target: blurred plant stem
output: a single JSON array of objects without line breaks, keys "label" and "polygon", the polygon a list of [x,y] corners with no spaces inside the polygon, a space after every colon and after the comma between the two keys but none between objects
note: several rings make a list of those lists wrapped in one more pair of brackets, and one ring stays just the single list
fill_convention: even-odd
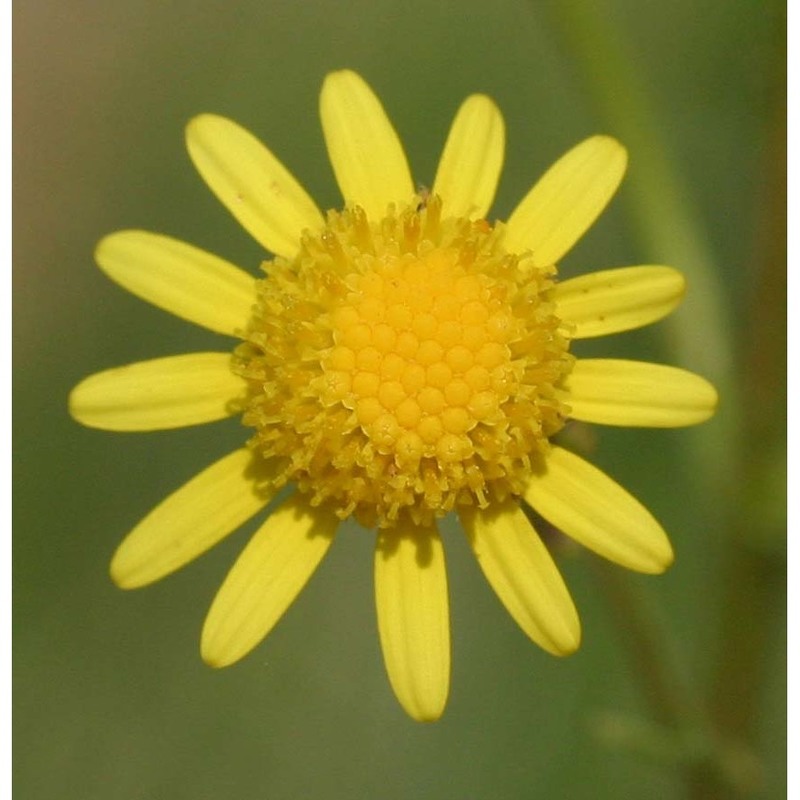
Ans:
[{"label": "blurred plant stem", "polygon": [[649,706],[652,722],[644,721],[622,714],[605,714],[594,724],[599,737],[604,742],[679,768],[682,772],[688,796],[694,800],[723,800],[747,797],[761,786],[763,771],[761,763],[746,741],[712,715],[711,702],[704,701],[681,654],[682,650],[652,599],[638,586],[636,577],[603,562],[597,561],[597,580],[609,604],[613,617],[620,621],[621,638],[625,645],[643,696]]},{"label": "blurred plant stem", "polygon": [[754,283],[746,326],[734,326],[725,306],[728,300],[688,190],[674,166],[662,134],[665,128],[646,92],[641,71],[607,2],[565,0],[545,5],[611,133],[618,136],[630,150],[633,165],[623,197],[628,200],[631,217],[647,253],[687,274],[689,291],[682,309],[672,317],[671,344],[679,363],[712,379],[720,392],[721,406],[715,421],[692,432],[687,460],[698,477],[712,534],[722,533],[723,605],[718,644],[710,688],[704,693],[690,675],[677,676],[666,633],[656,616],[633,591],[629,577],[614,578],[604,571],[601,584],[626,629],[626,638],[656,721],[677,731],[696,731],[705,742],[691,758],[681,760],[689,796],[698,800],[745,797],[756,787],[759,770],[752,749],[763,683],[764,652],[777,607],[784,603],[784,504],[781,493],[785,486],[785,328],[781,329],[786,302],[785,267],[785,59],[773,59],[781,72],[773,87],[775,94],[764,153],[764,185],[754,257]]},{"label": "blurred plant stem", "polygon": [[728,333],[732,330],[725,289],[715,266],[705,232],[682,177],[674,168],[667,144],[663,141],[662,127],[622,33],[605,1],[554,0],[545,4],[580,73],[580,78],[609,128],[603,132],[617,136],[630,152],[631,165],[621,193],[649,261],[673,265],[685,274],[689,287],[682,306],[662,325],[670,339],[670,346],[681,366],[698,372],[713,381],[721,397],[721,409],[711,425],[702,426],[689,434],[693,458],[706,490],[721,491],[721,464],[732,464],[736,461],[740,422],[740,394],[735,370],[734,345]]},{"label": "blurred plant stem", "polygon": [[786,203],[786,160],[787,152],[785,58],[776,58],[777,72],[770,87],[769,118],[762,153],[761,183],[756,198],[757,216],[752,247],[753,283],[739,346],[742,354],[741,367],[749,399],[744,406],[742,444],[746,457],[741,460],[740,486],[731,526],[734,537],[730,551],[722,633],[722,648],[710,707],[720,728],[744,741],[751,737],[761,698],[761,688],[766,646],[776,626],[783,623],[780,608],[785,607],[786,461],[786,252],[787,228]]}]

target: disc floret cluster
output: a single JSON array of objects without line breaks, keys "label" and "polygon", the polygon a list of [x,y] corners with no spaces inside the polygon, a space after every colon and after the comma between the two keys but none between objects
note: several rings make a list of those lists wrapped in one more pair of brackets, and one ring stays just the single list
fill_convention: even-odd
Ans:
[{"label": "disc floret cluster", "polygon": [[266,262],[268,277],[259,283],[259,306],[244,346],[237,351],[238,372],[249,381],[253,392],[243,420],[256,428],[255,445],[274,465],[275,485],[293,482],[317,504],[330,503],[340,519],[353,515],[367,526],[391,527],[402,517],[424,526],[459,505],[486,506],[521,492],[532,461],[547,448],[547,439],[562,426],[567,412],[556,396],[556,386],[572,364],[563,327],[546,297],[554,269],[535,267],[528,258],[504,252],[501,232],[482,220],[442,218],[440,198],[433,197],[372,222],[361,208],[331,214],[321,235],[305,235],[297,257]]}]

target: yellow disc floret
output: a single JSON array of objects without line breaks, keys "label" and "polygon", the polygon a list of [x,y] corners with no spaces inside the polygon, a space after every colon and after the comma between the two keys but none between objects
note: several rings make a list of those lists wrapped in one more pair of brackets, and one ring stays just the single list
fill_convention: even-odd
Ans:
[{"label": "yellow disc floret", "polygon": [[367,526],[390,527],[403,517],[423,526],[460,504],[486,505],[522,492],[532,459],[547,448],[547,439],[561,428],[567,412],[558,399],[555,388],[571,367],[567,338],[547,296],[555,269],[536,267],[526,255],[507,254],[502,245],[502,229],[480,220],[441,218],[441,200],[432,196],[425,207],[391,208],[383,219],[372,222],[359,207],[330,215],[322,235],[304,234],[299,254],[292,260],[278,258],[264,265],[269,277],[259,282],[259,302],[244,345],[237,350],[237,370],[251,382],[251,395],[243,420],[257,430],[253,445],[273,464],[277,486],[293,481],[314,505],[329,504],[342,519],[353,514]]}]

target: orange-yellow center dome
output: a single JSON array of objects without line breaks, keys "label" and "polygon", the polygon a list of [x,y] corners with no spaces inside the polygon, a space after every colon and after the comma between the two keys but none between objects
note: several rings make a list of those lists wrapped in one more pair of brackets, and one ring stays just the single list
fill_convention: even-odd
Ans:
[{"label": "orange-yellow center dome", "polygon": [[368,526],[390,527],[405,514],[417,524],[428,524],[458,504],[485,505],[522,491],[531,461],[563,423],[566,413],[554,390],[571,365],[566,335],[547,298],[555,268],[534,266],[529,258],[504,252],[501,229],[481,220],[441,218],[441,201],[434,196],[427,204],[389,211],[381,221],[370,221],[360,208],[329,214],[327,227],[319,237],[305,234],[299,254],[292,260],[278,258],[264,265],[269,277],[260,282],[259,304],[244,345],[237,350],[237,368],[251,383],[251,397],[243,420],[257,429],[254,445],[273,466],[276,484],[295,482],[314,504],[329,503],[342,519],[352,514]]}]

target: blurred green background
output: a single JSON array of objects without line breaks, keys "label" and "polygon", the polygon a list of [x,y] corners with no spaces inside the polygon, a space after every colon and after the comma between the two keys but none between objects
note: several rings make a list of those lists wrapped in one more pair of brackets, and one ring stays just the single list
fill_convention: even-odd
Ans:
[{"label": "blurred green background", "polygon": [[[14,7],[14,401],[14,670],[15,786],[19,798],[77,800],[268,798],[581,798],[782,797],[785,793],[785,601],[783,488],[785,404],[784,5],[753,0],[603,0],[599,2],[388,2],[275,2],[20,0]],[[325,72],[346,66],[359,70],[379,93],[406,145],[416,180],[429,186],[451,117],[465,95],[480,90],[496,98],[507,120],[507,162],[492,216],[503,219],[552,160],[588,134],[618,135],[630,148],[629,176],[611,208],[561,266],[563,275],[634,263],[672,263],[690,275],[690,297],[675,318],[644,331],[608,338],[576,351],[674,362],[703,372],[723,389],[720,415],[697,431],[591,429],[591,458],[638,496],[666,526],[677,552],[676,565],[663,577],[624,576],[583,551],[556,544],[557,555],[582,616],[585,642],[576,656],[559,661],[532,646],[496,601],[454,525],[446,530],[453,631],[452,692],[444,719],[430,727],[411,722],[395,702],[384,673],[374,621],[371,534],[348,526],[313,580],[264,644],[238,666],[215,673],[198,659],[199,628],[218,584],[257,521],[178,574],[148,589],[123,594],[108,579],[107,564],[120,538],[161,498],[244,438],[238,421],[146,436],[83,430],[66,415],[68,389],[90,372],[140,359],[225,346],[227,341],[174,319],[118,289],[92,265],[93,244],[105,233],[134,226],[172,234],[256,271],[264,254],[217,203],[193,171],[182,142],[187,119],[204,110],[231,116],[267,142],[325,209],[340,203],[318,123],[317,97]],[[678,716],[664,715],[658,692],[676,697]]]}]

